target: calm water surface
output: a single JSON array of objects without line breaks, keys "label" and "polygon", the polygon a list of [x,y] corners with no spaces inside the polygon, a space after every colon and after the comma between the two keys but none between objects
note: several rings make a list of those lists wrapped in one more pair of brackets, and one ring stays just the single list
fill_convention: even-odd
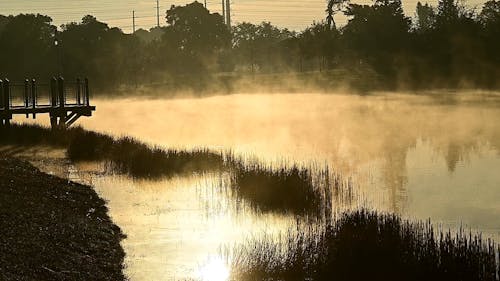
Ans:
[{"label": "calm water surface", "polygon": [[[229,151],[267,163],[297,162],[326,164],[354,182],[357,204],[399,213],[409,218],[430,219],[446,227],[464,226],[498,238],[500,231],[500,95],[489,92],[447,92],[418,94],[382,93],[365,96],[341,94],[264,94],[219,96],[197,99],[95,100],[98,109],[94,117],[79,121],[83,127],[119,136],[130,135],[151,144],[187,149],[206,147],[216,150]],[[127,274],[134,280],[176,280],[191,277],[206,280],[224,280],[225,263],[216,257],[222,245],[230,245],[264,233],[279,234],[295,223],[293,218],[270,214],[257,214],[242,204],[239,208],[215,187],[224,186],[225,174],[208,174],[160,181],[135,181],[123,176],[91,176],[89,180],[101,195],[108,200],[112,217],[128,236],[123,245],[127,253]],[[84,171],[88,168],[80,164],[77,169]]]}]

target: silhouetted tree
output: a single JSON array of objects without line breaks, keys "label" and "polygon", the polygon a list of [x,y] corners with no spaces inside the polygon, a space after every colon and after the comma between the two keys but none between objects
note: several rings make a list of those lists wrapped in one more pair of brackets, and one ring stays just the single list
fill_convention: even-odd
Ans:
[{"label": "silhouetted tree", "polygon": [[493,29],[500,30],[500,1],[490,0],[485,3],[481,12],[479,15],[479,21],[484,25],[486,29]]},{"label": "silhouetted tree", "polygon": [[0,27],[3,26],[3,30],[0,34],[0,62],[2,75],[10,77],[12,79],[23,79],[27,74],[34,77],[49,76],[54,72],[55,64],[55,54],[53,46],[55,28],[52,24],[52,19],[48,16],[28,14],[21,14],[16,16],[2,17],[0,20]]},{"label": "silhouetted tree", "polygon": [[318,66],[313,68],[321,71],[332,66],[336,57],[338,57],[340,49],[339,46],[340,42],[340,34],[337,29],[331,29],[328,24],[322,23],[314,24],[306,29],[298,36],[299,40],[299,46],[301,54],[305,59],[312,59],[317,63],[314,63]]},{"label": "silhouetted tree", "polygon": [[268,22],[263,22],[259,25],[243,22],[233,27],[232,31],[234,55],[236,60],[240,62],[241,65],[250,65],[250,70],[255,71],[255,68],[268,71],[279,69],[287,59],[281,57],[282,53],[281,47],[283,47],[282,42],[294,36],[293,33],[286,29],[280,29],[272,25]]},{"label": "silhouetted tree", "polygon": [[334,20],[334,16],[337,12],[341,11],[344,5],[350,1],[348,0],[327,0],[327,8],[325,11],[327,14],[326,19],[328,27],[333,28],[331,29],[336,29],[336,25]]},{"label": "silhouetted tree", "polygon": [[360,57],[365,60],[378,71],[386,75],[391,75],[395,74],[394,63],[398,56],[406,48],[408,41],[408,35],[411,20],[404,15],[400,0],[376,0],[372,6],[366,5],[350,4],[344,13],[350,18],[347,25],[343,28],[343,37],[346,42],[347,47],[359,54]]},{"label": "silhouetted tree", "polygon": [[220,52],[225,48],[230,47],[230,33],[227,27],[224,23],[221,15],[217,13],[210,13],[200,2],[195,2],[182,6],[172,6],[167,12],[166,18],[168,26],[164,30],[163,40],[165,50],[172,61],[177,61],[174,64],[177,69],[172,69],[172,71],[179,72],[199,72],[216,65],[217,59]]},{"label": "silhouetted tree", "polygon": [[88,15],[83,17],[81,23],[70,23],[62,26],[63,30],[61,33],[61,43],[63,67],[63,74],[68,77],[87,76],[92,79],[94,85],[101,86],[108,86],[121,84],[129,80],[131,75],[130,70],[135,68],[138,57],[134,55],[133,49],[137,46],[137,42],[133,42],[134,38],[130,35],[125,35],[119,28],[111,28],[105,23],[99,21],[93,16]]},{"label": "silhouetted tree", "polygon": [[230,34],[220,14],[216,13],[211,13],[200,3],[196,1],[185,6],[172,6],[167,12],[166,18],[168,26],[166,30],[167,34],[177,33],[177,36],[172,36],[178,48],[188,52],[213,52],[229,45]]},{"label": "silhouetted tree", "polygon": [[[491,80],[497,81],[500,76],[500,51],[499,53],[500,45],[500,1],[490,0],[485,3],[481,12],[479,15],[479,21],[483,27],[484,30],[483,35],[483,39],[485,48],[485,52],[487,63],[488,69],[485,71],[490,74]],[[494,86],[494,83],[490,82],[490,86]]]},{"label": "silhouetted tree", "polygon": [[482,55],[482,43],[478,36],[481,32],[481,26],[475,21],[473,12],[468,10],[456,0],[440,0],[438,3],[438,11],[436,17],[436,24],[432,44],[435,63],[434,67],[441,69],[443,77],[452,77],[452,82],[454,85],[466,80],[473,80],[475,73],[480,71],[480,65],[484,58]]},{"label": "silhouetted tree", "polygon": [[256,40],[258,32],[258,27],[253,24],[245,22],[238,24],[232,28],[232,38],[235,58],[240,62],[240,65],[249,65],[252,72],[256,71],[255,70],[256,64],[256,55],[258,51],[256,44]]},{"label": "silhouetted tree", "polygon": [[433,7],[428,4],[423,5],[419,2],[418,1],[416,8],[416,21],[417,19],[416,26],[417,30],[421,32],[428,32],[434,27],[436,19],[436,13]]},{"label": "silhouetted tree", "polygon": [[456,23],[459,19],[461,15],[460,12],[460,8],[458,2],[455,0],[440,0],[438,3],[438,7],[437,9],[438,11],[436,19],[436,23],[438,28],[441,27],[448,25],[452,25]]},{"label": "silhouetted tree", "polygon": [[8,17],[1,15],[0,16],[0,34],[2,33],[9,20]]},{"label": "silhouetted tree", "polygon": [[[347,0],[326,0],[326,20],[312,25],[299,33],[279,28],[268,22],[259,24],[241,23],[229,30],[219,14],[209,12],[201,3],[195,2],[182,6],[172,6],[166,13],[167,26],[138,31],[134,34],[126,34],[118,28],[112,28],[90,15],[83,18],[81,22],[66,23],[57,34],[59,45],[55,47],[56,29],[50,17],[41,15],[0,16],[0,76],[8,76],[14,80],[32,76],[46,79],[61,72],[70,79],[80,76],[89,76],[94,86],[115,87],[140,83],[164,82],[174,86],[203,85],[204,78],[221,77],[233,77],[219,72],[244,72],[249,71],[269,73],[285,71],[318,70],[340,68],[360,76],[366,75],[381,81],[392,81],[394,87],[399,80],[413,87],[429,87],[434,82],[442,86],[457,86],[464,82],[485,87],[500,86],[500,1],[488,0],[478,15],[456,0],[439,0],[436,9],[428,4],[417,3],[413,27],[403,12],[400,0],[375,0],[372,5],[347,4]],[[350,18],[344,27],[336,29],[334,15],[341,10]]]},{"label": "silhouetted tree", "polygon": [[141,28],[137,30],[134,34],[137,37],[143,42],[146,43],[150,43],[154,41],[160,41],[164,33],[164,29],[160,27],[153,27],[149,31]]}]

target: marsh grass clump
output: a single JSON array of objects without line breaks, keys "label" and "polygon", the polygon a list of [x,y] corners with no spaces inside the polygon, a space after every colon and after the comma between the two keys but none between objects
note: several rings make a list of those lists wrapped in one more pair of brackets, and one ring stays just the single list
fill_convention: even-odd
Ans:
[{"label": "marsh grass clump", "polygon": [[95,132],[85,130],[79,127],[76,127],[66,131],[69,137],[68,143],[66,143],[67,155],[72,161],[99,161],[108,158],[110,154],[110,149],[117,141],[111,136]]},{"label": "marsh grass clump", "polygon": [[65,130],[53,130],[39,126],[15,124],[9,127],[0,127],[1,138],[0,144],[10,145],[14,144],[20,146],[46,145],[65,148],[69,159],[76,161],[104,161],[114,172],[126,173],[133,177],[142,178],[153,178],[168,177],[184,173],[192,173],[208,171],[223,168],[224,160],[221,154],[202,149],[186,151],[153,147],[138,141],[130,137],[115,138],[105,134],[85,130],[79,127],[72,128]]},{"label": "marsh grass clump", "polygon": [[331,184],[328,171],[313,171],[307,168],[296,166],[275,168],[257,163],[243,164],[239,162],[231,175],[230,186],[236,196],[249,202],[252,207],[264,212],[271,211],[282,213],[305,214],[310,214],[319,215],[320,212],[331,210]]},{"label": "marsh grass clump", "polygon": [[153,178],[183,174],[199,173],[207,171],[219,170],[223,168],[224,162],[221,154],[212,152],[205,149],[199,149],[191,151],[186,151],[171,149],[166,150],[158,147],[150,147],[131,138],[126,137],[118,140],[110,148],[110,156],[106,159],[118,170],[132,175]]},{"label": "marsh grass clump", "polygon": [[20,146],[43,145],[49,145],[59,147],[64,147],[68,144],[70,137],[69,133],[59,130],[52,130],[36,125],[23,125],[13,124],[9,126],[0,126],[0,144],[6,145],[10,145],[14,144]]},{"label": "marsh grass clump", "polygon": [[205,149],[198,149],[190,151],[177,150],[173,149],[165,149],[158,147],[150,146],[130,137],[124,137],[116,139],[109,136],[93,132],[81,130],[83,131],[68,144],[68,154],[69,158],[76,161],[81,160],[103,160],[111,170],[128,174],[134,177],[143,178],[153,178],[168,177],[181,174],[187,174],[222,169],[224,161],[221,153],[215,153]]},{"label": "marsh grass clump", "polygon": [[392,214],[380,214],[373,211],[359,210],[343,214],[320,227],[302,227],[296,231],[288,233],[286,237],[278,240],[267,237],[253,240],[235,249],[232,254],[233,279],[238,280],[438,280],[498,280],[499,272],[497,258],[500,251],[491,240],[484,241],[480,235],[473,235],[460,230],[455,233],[449,232],[436,232],[430,222],[410,222]]}]

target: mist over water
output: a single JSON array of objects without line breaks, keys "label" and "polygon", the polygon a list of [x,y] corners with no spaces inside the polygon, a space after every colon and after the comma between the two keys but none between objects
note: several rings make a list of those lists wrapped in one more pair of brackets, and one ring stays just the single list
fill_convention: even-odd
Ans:
[{"label": "mist over water", "polygon": [[[500,208],[497,203],[500,193],[500,128],[497,123],[500,118],[500,96],[497,92],[458,92],[394,93],[376,93],[364,96],[340,92],[332,94],[254,94],[172,99],[94,99],[97,110],[94,117],[82,119],[80,124],[87,129],[110,133],[116,136],[129,135],[151,144],[172,148],[192,149],[202,147],[234,153],[266,163],[293,163],[327,165],[352,181],[356,192],[355,204],[398,213],[406,217],[422,219],[431,218],[435,223],[454,228],[462,225],[498,239],[500,231]],[[225,174],[208,174],[157,181],[136,181],[120,176],[95,177],[91,181],[100,194],[109,201],[110,212],[115,222],[123,228],[128,237],[123,243],[127,254],[127,274],[134,280],[173,280],[186,277],[196,277],[197,269],[203,265],[209,255],[217,254],[220,245],[241,242],[250,236],[265,233],[278,233],[294,223],[294,219],[287,216],[257,213],[245,208],[235,209],[226,195],[214,191],[213,186],[224,185]],[[38,119],[46,124],[48,120]]]},{"label": "mist over water", "polygon": [[328,95],[316,94],[231,95],[198,99],[152,100],[97,100],[98,110],[93,118],[81,120],[85,128],[120,135],[131,135],[149,143],[170,147],[187,148],[206,147],[217,150],[229,151],[266,161],[294,161],[326,163],[346,176],[353,176],[369,169],[369,181],[374,181],[387,187],[390,210],[399,211],[405,208],[405,190],[415,172],[427,168],[442,168],[446,173],[435,173],[451,180],[466,168],[472,168],[482,158],[495,162],[500,143],[500,131],[496,123],[500,113],[498,107],[500,96],[492,93],[466,92],[462,93],[430,93],[418,95],[390,93],[381,93],[368,96],[341,94]]},{"label": "mist over water", "polygon": [[[436,186],[432,190],[470,186],[476,196],[484,196],[485,201],[475,197],[478,202],[488,202],[488,195],[477,189],[500,182],[493,169],[484,168],[499,165],[500,130],[494,120],[500,120],[499,97],[496,93],[483,92],[437,93],[430,92],[417,95],[400,93],[381,93],[368,96],[361,96],[338,93],[333,95],[312,94],[264,94],[219,96],[199,99],[149,100],[95,100],[99,109],[93,118],[82,120],[84,128],[112,133],[116,135],[130,135],[153,144],[183,148],[209,147],[257,158],[263,161],[294,161],[326,163],[346,177],[356,178],[357,184],[368,188],[366,193],[371,193],[374,187],[381,198],[372,201],[378,206],[397,212],[410,211],[417,204],[413,187]],[[466,194],[462,206],[470,199]],[[431,202],[431,197],[423,201]]]}]

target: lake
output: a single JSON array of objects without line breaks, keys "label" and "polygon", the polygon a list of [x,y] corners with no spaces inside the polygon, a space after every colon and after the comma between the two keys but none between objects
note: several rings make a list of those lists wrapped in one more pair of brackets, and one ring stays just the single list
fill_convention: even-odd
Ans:
[{"label": "lake", "polygon": [[[375,93],[368,95],[354,95],[347,93],[320,94],[316,93],[292,94],[240,94],[199,98],[160,99],[93,99],[97,109],[95,116],[78,121],[84,128],[120,136],[132,136],[147,143],[164,147],[186,149],[205,148],[226,152],[267,164],[296,163],[306,166],[311,165],[328,166],[353,185],[354,202],[338,208],[361,206],[396,213],[411,219],[429,219],[444,228],[463,228],[481,231],[488,237],[500,237],[500,107],[500,93],[473,91],[419,93]],[[126,252],[126,274],[133,280],[177,280],[187,278],[222,281],[227,265],[218,255],[225,249],[259,235],[279,235],[295,224],[295,219],[290,215],[256,212],[243,203],[237,204],[219,188],[226,184],[227,175],[221,172],[182,176],[161,180],[134,180],[126,176],[94,173],[102,169],[99,165],[81,163],[73,168],[78,171],[77,179],[90,182],[108,203],[111,216],[129,237],[122,242]],[[50,124],[43,117],[36,122]]]}]

